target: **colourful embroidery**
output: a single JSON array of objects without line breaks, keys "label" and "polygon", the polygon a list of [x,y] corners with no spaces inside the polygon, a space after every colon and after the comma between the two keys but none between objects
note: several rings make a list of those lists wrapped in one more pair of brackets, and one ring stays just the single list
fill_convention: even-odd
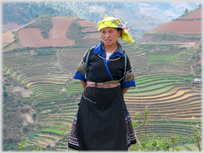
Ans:
[{"label": "colourful embroidery", "polygon": [[87,86],[89,87],[104,88],[112,88],[116,87],[120,85],[119,81],[113,80],[114,81],[100,82],[95,83],[97,82],[95,82],[87,81]]},{"label": "colourful embroidery", "polygon": [[128,71],[127,71],[123,80],[124,81],[133,81],[134,79],[134,75],[132,71],[132,69]]},{"label": "colourful embroidery", "polygon": [[85,75],[85,62],[82,60],[79,64],[78,68],[77,66],[77,71],[82,74]]}]

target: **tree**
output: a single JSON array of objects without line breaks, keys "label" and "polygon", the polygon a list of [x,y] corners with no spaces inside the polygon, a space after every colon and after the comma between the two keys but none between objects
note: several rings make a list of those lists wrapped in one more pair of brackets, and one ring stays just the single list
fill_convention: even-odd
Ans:
[{"label": "tree", "polygon": [[5,97],[9,96],[8,95],[8,94],[5,90],[3,93],[4,98]]},{"label": "tree", "polygon": [[23,127],[23,131],[28,131],[28,129],[27,125],[24,125]]},{"label": "tree", "polygon": [[187,14],[189,12],[187,8],[186,9],[184,13],[185,14]]},{"label": "tree", "polygon": [[35,18],[38,18],[39,17],[38,12],[35,16]]}]

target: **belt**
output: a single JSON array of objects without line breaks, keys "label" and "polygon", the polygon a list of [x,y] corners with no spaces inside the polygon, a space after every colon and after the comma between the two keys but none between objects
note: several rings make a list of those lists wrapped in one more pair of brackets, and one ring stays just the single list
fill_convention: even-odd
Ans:
[{"label": "belt", "polygon": [[104,88],[112,88],[116,87],[120,85],[120,82],[117,80],[112,80],[114,81],[101,82],[97,82],[87,81],[86,86],[89,87]]}]

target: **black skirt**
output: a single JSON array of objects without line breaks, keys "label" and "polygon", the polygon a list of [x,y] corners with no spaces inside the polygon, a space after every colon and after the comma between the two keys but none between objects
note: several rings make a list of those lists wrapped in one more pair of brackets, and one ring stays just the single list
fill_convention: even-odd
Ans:
[{"label": "black skirt", "polygon": [[81,150],[90,150],[111,151],[115,151],[119,150],[123,151],[127,151],[129,145],[136,143],[135,135],[133,130],[131,121],[130,116],[126,108],[120,86],[112,88],[103,88],[87,87],[82,95],[80,103],[78,112],[75,117],[72,127],[68,144],[69,147],[74,149]]}]

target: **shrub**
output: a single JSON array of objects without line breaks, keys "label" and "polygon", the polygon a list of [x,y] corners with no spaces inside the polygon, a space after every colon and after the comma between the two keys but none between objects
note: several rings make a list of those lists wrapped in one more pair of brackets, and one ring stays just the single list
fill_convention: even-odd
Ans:
[{"label": "shrub", "polygon": [[45,39],[49,39],[49,38],[48,34],[51,29],[53,28],[52,19],[53,16],[49,15],[45,15],[41,18],[37,19],[37,21],[34,21],[36,22],[30,24],[23,28],[36,28],[40,29],[41,33],[41,36]]},{"label": "shrub", "polygon": [[84,36],[82,30],[81,32],[82,27],[78,22],[77,20],[73,20],[68,28],[66,33],[66,37],[71,40],[80,39],[82,39]]},{"label": "shrub", "polygon": [[3,96],[6,97],[8,96],[8,93],[5,91],[3,91]]},{"label": "shrub", "polygon": [[23,131],[28,131],[28,129],[27,125],[24,125],[23,127]]},{"label": "shrub", "polygon": [[[147,132],[148,124],[150,120],[151,119],[147,117],[150,115],[149,111],[146,106],[144,111],[145,117],[144,116],[144,121],[141,120],[141,115],[139,112],[135,114],[139,120],[138,122],[132,123],[134,128],[138,128],[136,137],[137,143],[130,148],[131,151],[179,151],[179,147],[178,149],[175,145],[178,138],[178,136],[175,136],[173,133],[172,136],[171,135],[170,139],[164,138],[162,139],[154,137],[157,135],[154,133],[153,132],[153,137],[146,141],[147,136],[146,132]],[[146,131],[145,134],[143,134],[144,129]],[[141,144],[140,141],[138,139],[139,137],[141,140]],[[145,139],[145,141],[142,140]]]},{"label": "shrub", "polygon": [[57,69],[55,70],[60,71],[60,68],[58,67],[55,68]]},{"label": "shrub", "polygon": [[33,113],[33,117],[36,118],[36,113]]}]

